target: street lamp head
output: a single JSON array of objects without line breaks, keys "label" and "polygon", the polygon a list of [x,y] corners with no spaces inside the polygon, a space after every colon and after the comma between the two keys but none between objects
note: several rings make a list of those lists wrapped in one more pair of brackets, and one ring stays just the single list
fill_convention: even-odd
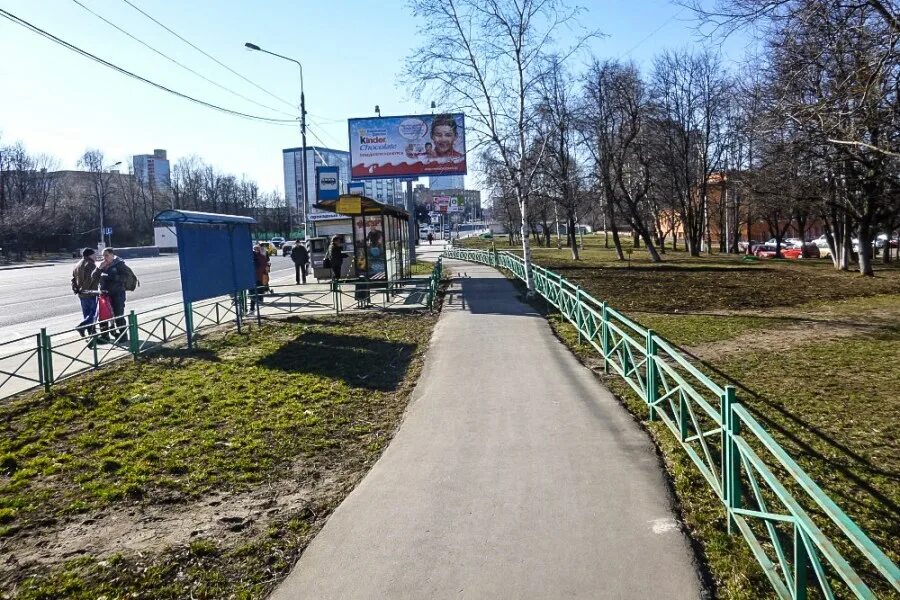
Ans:
[{"label": "street lamp head", "polygon": [[122,161],[119,161],[115,163],[111,166],[115,167],[118,166],[122,164]]},{"label": "street lamp head", "polygon": [[261,49],[258,45],[248,42],[244,44],[247,49],[259,51]]}]

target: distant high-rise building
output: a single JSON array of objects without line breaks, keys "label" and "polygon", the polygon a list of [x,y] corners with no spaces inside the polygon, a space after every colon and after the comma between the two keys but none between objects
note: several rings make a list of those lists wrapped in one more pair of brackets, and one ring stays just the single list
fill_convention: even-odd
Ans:
[{"label": "distant high-rise building", "polygon": [[433,190],[456,190],[465,188],[463,175],[450,175],[446,176],[437,176],[429,177],[429,187]]},{"label": "distant high-rise building", "polygon": [[405,184],[399,180],[395,179],[375,179],[371,180],[364,180],[365,188],[365,195],[378,201],[387,204],[404,207],[406,198],[405,191]]},{"label": "distant high-rise building", "polygon": [[[350,178],[350,155],[347,151],[315,146],[307,146],[307,196],[309,208],[311,213],[316,211],[311,207],[317,202],[316,192],[315,168],[319,166],[337,166],[339,170],[339,188],[342,192],[346,191]],[[305,218],[306,212],[302,206],[302,177],[303,153],[301,148],[283,149],[283,159],[285,183],[285,195],[290,206],[296,207],[300,212],[301,219]]]},{"label": "distant high-rise building", "polygon": [[158,189],[166,189],[171,187],[170,170],[170,164],[168,159],[166,150],[162,149],[154,149],[153,154],[137,155],[133,156],[133,165],[134,175],[137,181],[145,185],[152,186]]}]

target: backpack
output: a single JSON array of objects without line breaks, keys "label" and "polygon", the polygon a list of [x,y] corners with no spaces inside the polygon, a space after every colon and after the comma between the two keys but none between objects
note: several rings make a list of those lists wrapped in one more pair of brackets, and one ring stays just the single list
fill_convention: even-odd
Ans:
[{"label": "backpack", "polygon": [[123,286],[127,292],[134,292],[140,284],[139,280],[131,268],[123,262],[119,266],[119,267],[123,281]]}]

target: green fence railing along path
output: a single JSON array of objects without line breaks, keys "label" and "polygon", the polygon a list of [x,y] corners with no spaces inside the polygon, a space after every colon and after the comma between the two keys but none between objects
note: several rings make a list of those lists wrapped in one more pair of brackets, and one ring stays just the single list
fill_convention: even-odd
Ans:
[{"label": "green fence railing along path", "polygon": [[[680,444],[724,506],[730,533],[741,533],[780,599],[805,600],[810,592],[827,599],[850,597],[873,599],[877,597],[816,521],[839,533],[889,586],[900,593],[900,568],[824,493],[738,400],[733,386],[720,386],[689,361],[676,347],[554,272],[532,264],[532,274],[535,290],[578,330],[578,342],[590,344],[603,358],[605,372],[619,375],[647,406],[649,419],[662,421]],[[444,257],[479,263],[510,271],[524,282],[526,269],[521,257],[509,252],[454,248],[445,252]]]}]

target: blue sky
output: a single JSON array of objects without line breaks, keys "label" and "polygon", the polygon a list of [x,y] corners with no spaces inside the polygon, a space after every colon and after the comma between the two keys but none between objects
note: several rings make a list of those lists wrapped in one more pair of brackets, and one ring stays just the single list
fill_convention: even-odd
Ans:
[{"label": "blue sky", "polygon": [[[222,170],[256,179],[264,190],[283,190],[281,148],[300,146],[298,127],[260,124],[211,111],[136,82],[62,48],[6,20],[0,22],[0,144],[21,140],[32,150],[58,156],[62,168],[72,168],[86,147],[102,148],[111,163],[165,147],[173,160],[194,153]],[[429,100],[415,101],[396,82],[405,57],[417,45],[416,24],[403,0],[366,1],[362,0],[267,0],[263,2],[229,0],[131,0],[132,2],[227,65],[283,99],[299,103],[299,79],[296,65],[242,48],[246,40],[303,62],[309,127],[308,143],[347,149],[346,118],[372,115],[375,103],[380,105],[383,115],[428,112]],[[236,97],[179,68],[109,26],[70,0],[1,0],[0,7],[84,49],[136,73],[187,94],[243,112],[286,117]],[[595,0],[581,3],[588,9],[581,21],[586,28],[598,28],[609,36],[592,43],[591,50],[598,57],[625,57],[649,68],[654,55],[665,48],[688,47],[698,43],[688,13],[666,0]],[[178,40],[120,0],[79,0],[87,7],[212,80],[255,101],[290,113],[292,109],[251,86]],[[743,42],[734,38],[723,50],[729,59],[740,59]]]}]

